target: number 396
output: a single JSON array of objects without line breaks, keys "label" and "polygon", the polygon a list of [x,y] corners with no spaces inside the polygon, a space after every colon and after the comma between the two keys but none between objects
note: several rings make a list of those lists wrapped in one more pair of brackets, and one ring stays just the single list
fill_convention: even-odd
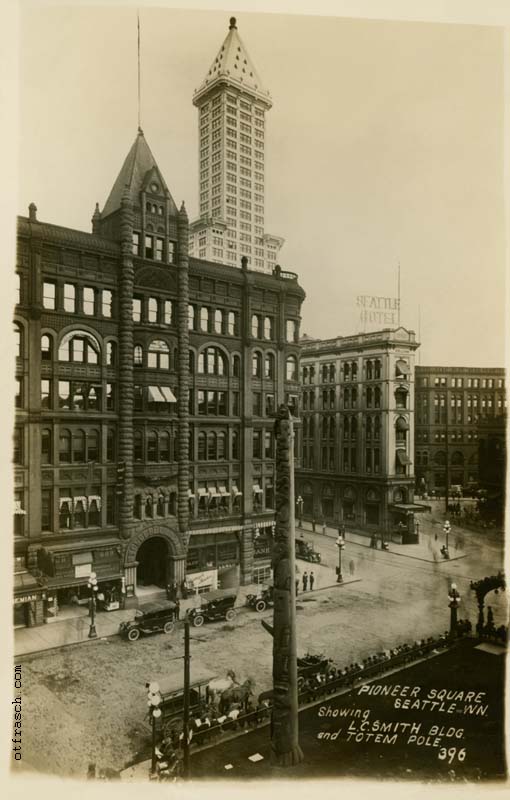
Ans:
[{"label": "number 396", "polygon": [[449,748],[440,748],[438,755],[438,759],[448,761],[448,764],[452,764],[455,759],[460,762],[464,761],[466,757],[466,752],[465,748],[458,749],[455,747],[451,747]]}]

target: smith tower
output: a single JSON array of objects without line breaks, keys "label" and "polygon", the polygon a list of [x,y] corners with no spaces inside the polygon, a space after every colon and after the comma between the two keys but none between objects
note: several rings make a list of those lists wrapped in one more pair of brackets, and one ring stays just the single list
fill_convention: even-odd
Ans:
[{"label": "smith tower", "polygon": [[235,20],[232,16],[228,33],[204,81],[192,98],[199,111],[199,181],[200,217],[190,225],[190,251],[193,256],[210,261],[240,266],[242,257],[247,256],[250,269],[270,273],[276,264],[278,252],[284,242],[283,238],[265,233],[264,224],[265,182],[265,115],[272,105],[269,92],[265,89],[238,33]]}]

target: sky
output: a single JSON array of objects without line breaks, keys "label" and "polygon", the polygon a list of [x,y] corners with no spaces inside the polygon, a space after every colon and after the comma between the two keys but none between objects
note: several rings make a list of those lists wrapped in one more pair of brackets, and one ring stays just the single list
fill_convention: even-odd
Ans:
[{"label": "sky", "polygon": [[[266,231],[286,238],[279,258],[282,268],[297,272],[307,296],[302,309],[302,332],[320,339],[363,331],[355,298],[360,294],[396,297],[398,263],[401,276],[401,323],[421,337],[418,362],[423,365],[500,366],[504,364],[505,276],[503,34],[501,28],[454,24],[250,13],[237,12],[239,34],[274,102],[266,117]],[[39,220],[89,231],[96,200],[102,208],[137,131],[136,7],[120,6],[22,6],[19,29],[19,178],[17,212],[26,216],[29,202],[36,202]],[[142,128],[177,205],[184,199],[192,220],[198,209],[198,144],[197,111],[192,104],[193,91],[200,85],[228,31],[230,12],[141,8]]]}]

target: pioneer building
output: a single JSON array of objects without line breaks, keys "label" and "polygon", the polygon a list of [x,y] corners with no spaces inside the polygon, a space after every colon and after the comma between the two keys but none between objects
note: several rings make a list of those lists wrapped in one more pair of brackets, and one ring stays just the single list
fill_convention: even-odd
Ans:
[{"label": "pioneer building", "polygon": [[326,340],[301,340],[302,409],[301,464],[297,473],[296,495],[302,497],[304,517],[369,530],[394,531],[399,522],[411,535],[414,529],[414,513],[423,509],[414,503],[413,443],[414,439],[414,357],[418,345],[414,332],[400,328]]},{"label": "pioneer building", "polygon": [[140,130],[102,211],[95,207],[91,234],[39,221],[34,204],[18,224],[17,273],[20,287],[14,316],[17,342],[16,376],[15,483],[16,624],[37,624],[55,617],[68,602],[83,602],[89,573],[95,570],[102,588],[107,584],[131,596],[185,581],[196,589],[236,586],[264,576],[269,570],[269,547],[263,531],[274,522],[274,470],[273,411],[280,402],[297,403],[298,388],[300,307],[305,296],[294,274],[275,269],[271,275],[249,270],[245,260],[241,268],[188,257],[189,226],[184,204],[179,210]]}]

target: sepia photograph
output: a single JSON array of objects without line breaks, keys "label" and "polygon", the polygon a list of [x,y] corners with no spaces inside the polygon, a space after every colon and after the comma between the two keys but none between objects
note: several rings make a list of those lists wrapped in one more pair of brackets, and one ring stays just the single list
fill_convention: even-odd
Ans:
[{"label": "sepia photograph", "polygon": [[144,791],[146,784],[170,783],[170,792],[267,790],[319,781],[336,795],[349,779],[359,794],[368,784],[506,791],[505,690],[509,619],[505,571],[508,237],[508,8],[451,2],[448,17],[417,3],[327,3],[305,9],[243,3],[232,9],[217,4],[20,2],[13,4],[13,73],[5,75],[17,122],[14,145],[4,153],[16,172],[4,226],[8,232],[4,276],[3,478],[6,514],[4,541],[5,629],[13,640],[4,679],[9,796],[28,779],[83,782],[80,791]]}]

